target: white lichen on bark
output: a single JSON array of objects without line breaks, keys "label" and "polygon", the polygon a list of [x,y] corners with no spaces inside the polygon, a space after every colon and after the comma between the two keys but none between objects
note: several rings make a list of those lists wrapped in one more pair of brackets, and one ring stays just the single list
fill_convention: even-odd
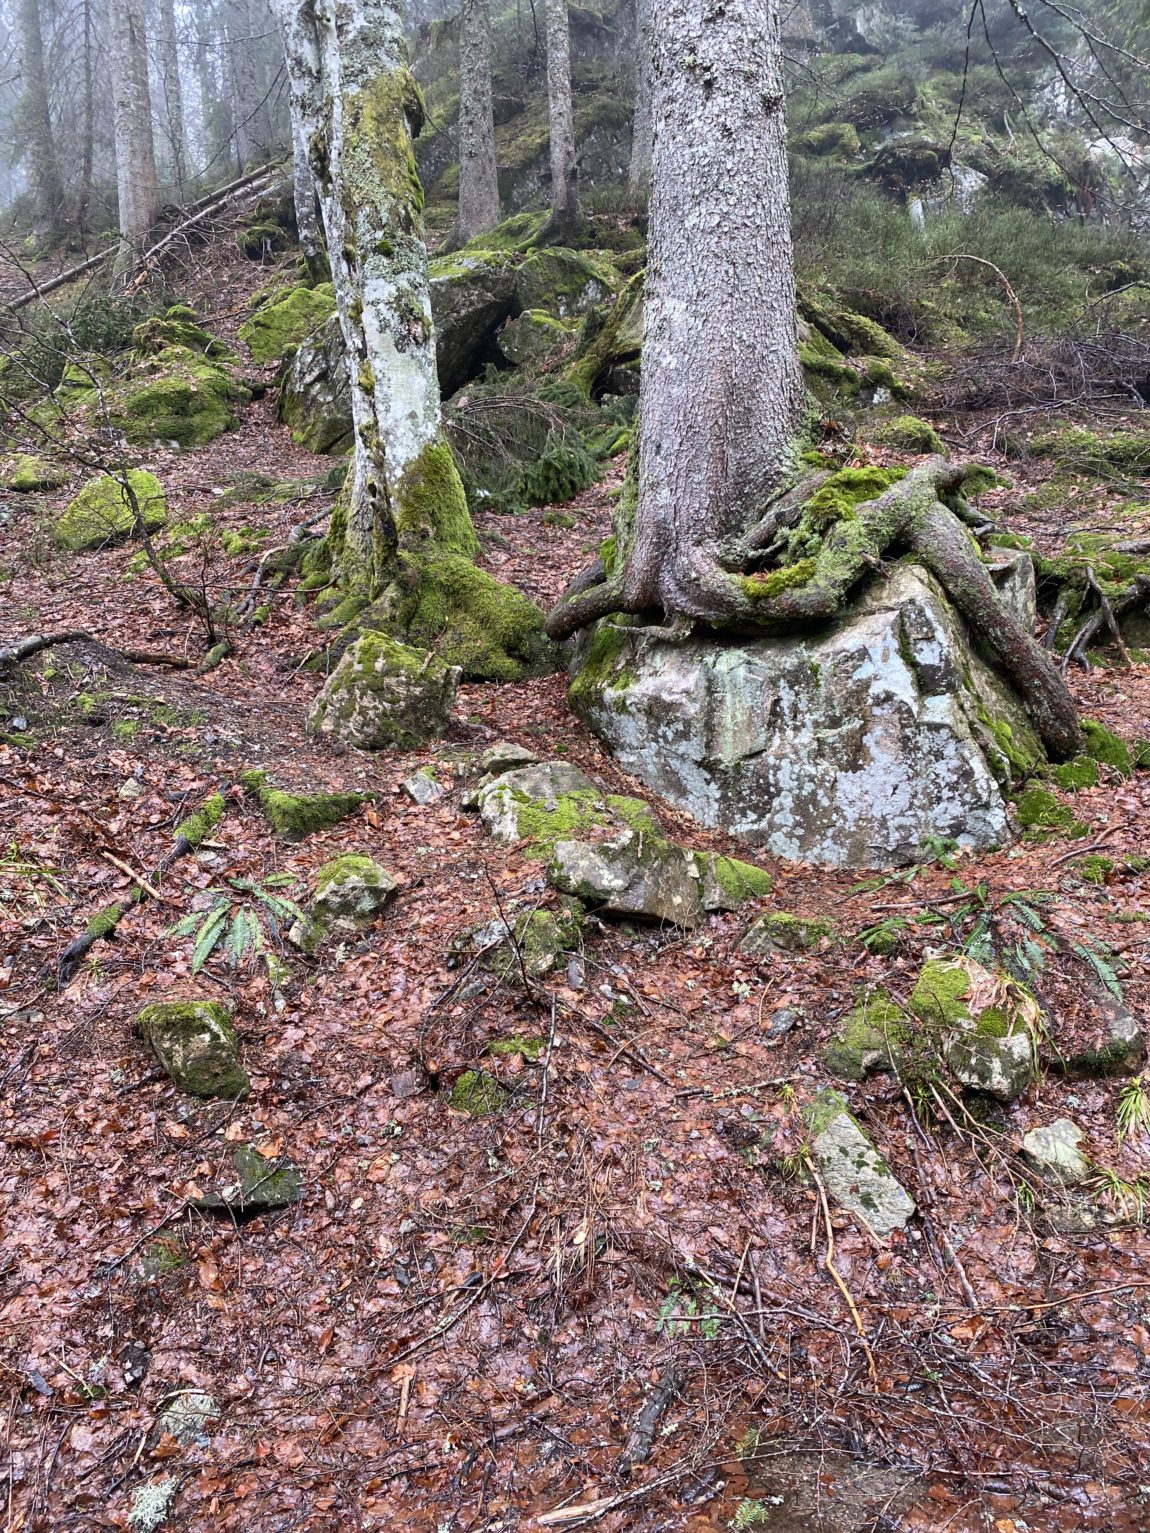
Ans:
[{"label": "white lichen on bark", "polygon": [[131,267],[156,222],[158,201],[148,68],[146,15],[142,0],[111,0],[109,8],[114,119],[114,130],[121,246],[117,261],[117,274],[123,276]]}]

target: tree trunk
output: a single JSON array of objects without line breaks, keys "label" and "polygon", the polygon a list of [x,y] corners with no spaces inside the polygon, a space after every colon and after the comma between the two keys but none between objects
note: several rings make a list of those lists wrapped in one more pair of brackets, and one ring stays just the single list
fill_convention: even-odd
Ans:
[{"label": "tree trunk", "polygon": [[308,272],[314,282],[326,280],[327,268],[319,222],[315,183],[308,157],[307,141],[298,109],[293,100],[291,107],[293,147],[293,192],[298,236]]},{"label": "tree trunk", "polygon": [[174,0],[159,0],[158,73],[162,96],[163,122],[171,159],[172,180],[177,197],[182,199],[186,176],[186,148],[183,97],[180,69],[177,26]]},{"label": "tree trunk", "polygon": [[680,0],[652,11],[652,102],[656,124],[639,438],[640,485],[635,538],[624,585],[629,608],[660,607],[669,615],[716,621],[729,614],[731,577],[718,568],[720,553],[760,513],[789,466],[803,401],[796,326],[778,0],[746,0],[741,6],[714,6],[710,0]]},{"label": "tree trunk", "polygon": [[283,29],[290,84],[318,188],[332,278],[349,363],[355,442],[352,475],[328,542],[334,573],[345,594],[338,616],[350,620],[372,600],[372,624],[429,647],[474,675],[511,677],[537,656],[543,618],[527,601],[473,566],[479,547],[452,452],[443,437],[420,186],[411,143],[423,122],[423,102],[407,63],[402,0],[348,0],[320,15],[312,0],[274,0]]},{"label": "tree trunk", "polygon": [[570,67],[569,25],[567,0],[545,0],[547,71],[550,135],[550,158],[552,182],[552,223],[559,228],[575,223],[578,217],[578,200],[575,163],[575,140]]},{"label": "tree trunk", "polygon": [[458,243],[464,244],[498,225],[501,212],[496,163],[491,65],[491,29],[489,0],[461,0],[459,139],[460,165],[459,206],[457,230]]},{"label": "tree trunk", "polygon": [[148,76],[147,35],[142,0],[110,0],[112,78],[119,215],[121,246],[116,268],[118,277],[129,271],[155,223],[158,205],[154,146]]},{"label": "tree trunk", "polygon": [[651,183],[654,128],[651,93],[651,43],[650,28],[652,0],[635,0],[635,100],[632,130],[632,144],[629,171],[629,187],[633,193],[641,194],[647,192]]},{"label": "tree trunk", "polygon": [[86,235],[93,183],[95,147],[94,41],[93,32],[92,0],[82,0],[82,53],[83,87],[81,161],[76,220],[81,237]]},{"label": "tree trunk", "polygon": [[253,48],[245,5],[228,8],[225,25],[228,76],[232,110],[234,145],[237,167],[241,174],[254,160],[257,152],[255,125],[257,86]]},{"label": "tree trunk", "polygon": [[25,137],[25,151],[34,198],[37,225],[48,235],[57,236],[62,232],[64,219],[64,195],[51,118],[39,0],[18,0],[16,16],[22,77],[21,124]]}]

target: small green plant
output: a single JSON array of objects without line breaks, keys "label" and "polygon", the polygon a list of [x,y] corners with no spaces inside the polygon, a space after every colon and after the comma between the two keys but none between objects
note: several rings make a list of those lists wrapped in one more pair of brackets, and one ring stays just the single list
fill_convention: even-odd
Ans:
[{"label": "small green plant", "polygon": [[890,956],[897,948],[901,934],[908,929],[908,923],[903,917],[889,917],[859,931],[857,939],[868,952],[877,956]]},{"label": "small green plant", "polygon": [[702,1335],[708,1339],[716,1339],[719,1334],[721,1319],[717,1316],[701,1311],[696,1296],[682,1285],[678,1279],[672,1279],[667,1297],[661,1305],[656,1323],[656,1333],[671,1336],[687,1334],[697,1321]]},{"label": "small green plant", "polygon": [[732,1529],[741,1530],[768,1523],[772,1514],[770,1506],[762,1500],[745,1498],[740,1502],[730,1525]]},{"label": "small green plant", "polygon": [[1131,1223],[1141,1223],[1145,1220],[1147,1204],[1150,1199],[1150,1177],[1141,1176],[1132,1181],[1125,1178],[1111,1168],[1099,1167],[1097,1173],[1101,1191],[1114,1208],[1120,1218]]},{"label": "small green plant", "polygon": [[735,1453],[739,1459],[747,1459],[755,1457],[759,1451],[762,1438],[761,1428],[755,1427],[749,1427],[735,1444]]},{"label": "small green plant", "polygon": [[192,912],[173,925],[166,935],[178,937],[193,936],[191,971],[197,975],[217,950],[221,948],[230,966],[237,969],[248,956],[263,960],[274,986],[283,978],[284,966],[275,949],[282,946],[280,924],[306,923],[307,917],[296,903],[273,890],[295,881],[291,874],[275,874],[260,883],[243,878],[229,879],[227,888],[209,889],[213,901],[207,912]]},{"label": "small green plant", "polygon": [[65,887],[59,876],[60,870],[43,862],[36,853],[24,849],[15,837],[0,860],[0,902],[12,902],[18,909],[26,899],[40,911],[45,906],[44,890],[60,896],[64,894]]},{"label": "small green plant", "polygon": [[1150,1130],[1150,1089],[1144,1076],[1138,1075],[1124,1086],[1120,1093],[1117,1106],[1117,1134],[1119,1145],[1136,1134],[1143,1134]]}]

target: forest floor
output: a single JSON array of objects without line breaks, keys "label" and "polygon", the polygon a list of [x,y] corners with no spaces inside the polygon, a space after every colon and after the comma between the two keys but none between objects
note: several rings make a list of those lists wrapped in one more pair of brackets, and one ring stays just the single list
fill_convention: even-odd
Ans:
[{"label": "forest floor", "polygon": [[[1085,1128],[1090,1156],[1132,1188],[1150,1168],[1146,1136],[1118,1137],[1119,1081],[1069,1082],[1049,1073],[1021,1100],[974,1120],[919,1117],[889,1076],[850,1088],[851,1105],[925,1215],[885,1244],[835,1212],[834,1264],[857,1309],[866,1344],[830,1271],[818,1189],[779,1170],[804,1138],[799,1110],[828,1079],[820,1050],[863,983],[908,991],[925,950],[968,933],[972,908],[992,910],[1002,936],[1026,936],[1006,896],[1040,890],[1046,932],[1111,953],[1132,1012],[1150,1019],[1150,875],[1122,868],[1150,845],[1150,773],[1107,780],[1073,800],[1089,831],[873,880],[755,857],[777,880],[768,907],[833,919],[840,936],[815,953],[746,961],[734,949],[755,910],[707,918],[693,933],[589,923],[577,960],[530,990],[476,974],[455,945],[496,916],[549,901],[538,863],[493,844],[452,793],[422,808],[400,786],[418,764],[506,739],[576,762],[614,789],[645,797],[566,708],[563,675],[513,686],[464,686],[445,746],[414,754],[339,752],[303,732],[318,679],[298,666],[315,639],[312,612],[283,591],[266,626],[238,635],[236,653],[208,676],[125,665],[106,646],[201,654],[203,645],[149,571],[128,574],[129,549],[61,556],[46,533],[67,491],[0,502],[1,643],[30,632],[82,628],[100,640],[53,649],[20,668],[3,701],[36,732],[32,745],[0,745],[0,1405],[0,1516],[5,1530],[124,1528],[146,1485],[183,1530],[603,1528],[708,1532],[760,1522],[773,1530],[1140,1530],[1150,1525],[1150,1266],[1140,1208],[1115,1188],[1093,1228],[1080,1229],[1017,1154],[1023,1132],[1063,1115]],[[373,855],[400,880],[399,897],[369,933],[306,959],[286,949],[287,978],[276,992],[263,965],[215,957],[193,978],[190,941],[170,928],[239,878],[304,900],[318,865],[345,850]],[[220,528],[266,527],[272,547],[301,519],[301,502],[217,502],[244,474],[315,479],[329,466],[294,447],[267,397],[247,407],[240,430],[193,454],[149,453],[177,520],[210,511]],[[198,1102],[177,1092],[131,1029],[146,1001],[195,993],[232,1004],[254,1090],[241,1102]],[[570,528],[541,512],[481,524],[488,566],[547,605],[608,530],[611,480],[576,500]],[[228,812],[207,846],[179,863],[62,990],[51,985],[60,954],[90,918],[163,860],[177,822],[218,789]],[[301,1168],[302,1201],[242,1223],[191,1208],[246,1141]],[[237,780],[251,766],[300,791],[371,789],[375,803],[297,846],[281,843]],[[1127,735],[1150,736],[1150,667],[1073,675],[1082,710]],[[1095,1028],[1099,983],[1087,962],[1051,956],[1043,995],[1062,1047]],[[1002,522],[1056,548],[1072,526],[1104,524],[1107,501],[1035,512],[1022,486],[1000,493]],[[241,266],[200,274],[208,328],[225,332],[253,279]],[[447,1101],[459,1074],[482,1065],[511,1093],[504,1111],[473,1118]],[[893,956],[870,956],[854,934],[894,914],[908,920]],[[699,849],[746,850],[657,805],[674,836]],[[214,555],[206,579],[242,593],[245,561]],[[1116,869],[1095,886],[1074,862],[1103,851]],[[543,1053],[486,1054],[493,1041],[544,1038]],[[784,1010],[800,1019],[784,1036],[771,1023]]]}]

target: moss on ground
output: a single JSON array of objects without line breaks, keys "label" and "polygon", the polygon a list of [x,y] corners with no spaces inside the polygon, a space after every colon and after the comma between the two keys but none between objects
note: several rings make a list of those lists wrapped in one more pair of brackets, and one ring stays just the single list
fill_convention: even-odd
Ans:
[{"label": "moss on ground", "polygon": [[1037,783],[1031,783],[1024,789],[1015,802],[1015,813],[1022,830],[1036,834],[1062,834],[1072,838],[1078,838],[1086,833],[1087,827],[1076,819],[1072,811],[1060,802],[1053,792]]},{"label": "moss on ground", "polygon": [[493,1076],[481,1070],[471,1069],[466,1071],[459,1077],[448,1098],[451,1107],[475,1117],[489,1116],[502,1110],[508,1103],[510,1094]]},{"label": "moss on ground", "polygon": [[199,809],[176,827],[175,835],[177,839],[185,839],[193,849],[200,847],[204,841],[219,824],[225,812],[225,800],[221,794],[215,794],[208,798]]}]

